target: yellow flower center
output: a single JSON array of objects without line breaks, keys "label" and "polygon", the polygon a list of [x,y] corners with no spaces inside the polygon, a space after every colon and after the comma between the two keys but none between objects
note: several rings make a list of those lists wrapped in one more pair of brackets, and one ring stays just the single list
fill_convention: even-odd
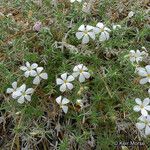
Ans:
[{"label": "yellow flower center", "polygon": [[150,74],[148,74],[147,77],[150,78]]},{"label": "yellow flower center", "polygon": [[150,123],[146,120],[145,123],[147,125]]},{"label": "yellow flower center", "polygon": [[104,32],[105,31],[103,27],[102,29],[101,27],[100,32]]},{"label": "yellow flower center", "polygon": [[27,94],[24,92],[21,94],[24,96]]},{"label": "yellow flower center", "polygon": [[65,85],[68,81],[66,80],[64,80]]},{"label": "yellow flower center", "polygon": [[87,36],[88,32],[87,29],[86,31],[85,29],[84,34],[86,34]]},{"label": "yellow flower center", "polygon": [[83,73],[83,70],[81,68],[80,73]]},{"label": "yellow flower center", "polygon": [[142,109],[145,107],[142,105],[139,107]]}]

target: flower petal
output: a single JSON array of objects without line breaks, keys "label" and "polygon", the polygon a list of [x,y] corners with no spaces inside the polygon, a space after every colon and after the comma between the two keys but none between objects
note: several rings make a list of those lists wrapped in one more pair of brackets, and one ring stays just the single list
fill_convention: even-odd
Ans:
[{"label": "flower petal", "polygon": [[144,108],[149,111],[150,111],[150,105],[146,106]]},{"label": "flower petal", "polygon": [[140,130],[141,130],[145,128],[145,123],[139,122],[140,123],[136,123],[136,127]]},{"label": "flower petal", "polygon": [[142,102],[140,98],[136,98],[135,101],[139,106],[140,104],[141,106]]},{"label": "flower petal", "polygon": [[78,65],[77,67],[76,65],[73,69],[74,72],[79,71]]},{"label": "flower petal", "polygon": [[82,40],[82,44],[87,44],[89,41],[89,36],[88,35],[84,35],[83,39]]},{"label": "flower petal", "polygon": [[74,72],[72,75],[75,77],[76,77],[81,73],[77,72]]},{"label": "flower petal", "polygon": [[63,105],[62,108],[62,109],[64,112],[65,113],[69,112],[68,111],[68,106]]},{"label": "flower petal", "polygon": [[61,77],[63,80],[67,80],[67,73],[65,73],[61,75]]},{"label": "flower petal", "polygon": [[20,69],[23,71],[27,71],[29,69],[25,66],[21,66]]},{"label": "flower petal", "polygon": [[83,66],[83,70],[86,71],[89,69],[85,66]]},{"label": "flower petal", "polygon": [[85,78],[83,74],[80,74],[79,79],[80,82],[84,82],[85,80]]},{"label": "flower petal", "polygon": [[60,91],[62,92],[66,91],[66,84],[62,84],[60,87]]},{"label": "flower petal", "polygon": [[99,37],[99,41],[105,41],[107,38],[105,33],[103,32],[102,32]]},{"label": "flower petal", "polygon": [[24,74],[25,77],[28,78],[30,74],[30,71],[26,71]]},{"label": "flower petal", "polygon": [[98,27],[94,27],[96,28],[93,28],[93,32],[96,34],[100,33],[100,29]]},{"label": "flower petal", "polygon": [[145,130],[145,135],[150,135],[150,128],[147,124]]},{"label": "flower petal", "polygon": [[34,69],[38,67],[38,64],[37,63],[33,63],[31,66],[32,69]]},{"label": "flower petal", "polygon": [[73,84],[69,83],[66,83],[67,88],[70,90],[74,89],[73,88]]},{"label": "flower petal", "polygon": [[69,77],[68,75],[67,81],[69,82],[74,81],[74,78],[71,74]]},{"label": "flower petal", "polygon": [[86,28],[87,31],[90,31],[94,29],[94,27],[93,26],[87,25]]},{"label": "flower petal", "polygon": [[104,32],[106,39],[107,40],[110,38],[109,33],[105,31]]},{"label": "flower petal", "polygon": [[93,32],[88,32],[88,34],[94,41],[95,39],[95,33]]},{"label": "flower petal", "polygon": [[90,73],[86,72],[81,73],[83,74],[86,79],[90,78]]},{"label": "flower petal", "polygon": [[143,105],[146,106],[150,103],[150,99],[149,98],[145,98],[143,102]]},{"label": "flower petal", "polygon": [[42,73],[39,75],[42,79],[46,79],[44,80],[48,79],[48,74],[46,73]]},{"label": "flower petal", "polygon": [[25,98],[29,101],[31,101],[31,96],[29,95],[25,95]]},{"label": "flower petal", "polygon": [[139,105],[137,105],[133,107],[133,110],[136,112],[140,111],[141,109]]},{"label": "flower petal", "polygon": [[16,101],[21,104],[24,103],[25,99],[24,100],[24,96],[22,96]]},{"label": "flower petal", "polygon": [[71,3],[75,2],[75,0],[70,0]]},{"label": "flower petal", "polygon": [[85,25],[84,24],[82,25],[77,29],[80,31],[85,31]]},{"label": "flower petal", "polygon": [[148,78],[144,78],[140,80],[140,84],[142,84],[142,85],[147,83],[148,82]]},{"label": "flower petal", "polygon": [[41,80],[39,76],[36,76],[33,81],[33,84],[38,85],[39,84]]},{"label": "flower petal", "polygon": [[147,73],[144,68],[140,68],[138,71],[138,74],[143,77],[147,76]]},{"label": "flower petal", "polygon": [[79,72],[83,67],[83,64],[79,64],[77,67],[79,68]]},{"label": "flower petal", "polygon": [[56,84],[59,85],[63,84],[64,82],[62,79],[58,78],[56,80]]},{"label": "flower petal", "polygon": [[17,82],[16,81],[12,83],[12,85],[13,89],[17,89]]},{"label": "flower petal", "polygon": [[104,30],[108,32],[112,32],[111,31],[109,28],[105,27],[104,26]]},{"label": "flower petal", "polygon": [[60,96],[56,98],[56,102],[59,104],[61,104],[61,102],[62,96]]},{"label": "flower petal", "polygon": [[76,35],[76,37],[80,40],[83,36],[84,35],[83,32],[77,32]]},{"label": "flower petal", "polygon": [[104,26],[105,25],[101,22],[99,22],[99,24],[98,22],[96,26],[100,28],[103,28]]},{"label": "flower petal", "polygon": [[31,70],[30,72],[30,76],[33,77],[37,75],[37,72],[35,70]]},{"label": "flower petal", "polygon": [[28,94],[32,94],[34,91],[34,89],[32,88],[28,88],[25,93]]},{"label": "flower petal", "polygon": [[27,69],[28,68],[30,67],[30,63],[28,62],[26,62]]},{"label": "flower petal", "polygon": [[148,65],[145,67],[148,74],[150,74],[150,65]]},{"label": "flower petal", "polygon": [[43,71],[43,67],[37,67],[36,69],[38,74],[39,74]]},{"label": "flower petal", "polygon": [[147,116],[148,114],[148,113],[144,108],[143,110],[142,108],[141,113],[143,116]]},{"label": "flower petal", "polygon": [[7,88],[7,89],[6,93],[10,94],[11,93],[15,90],[12,88]]},{"label": "flower petal", "polygon": [[20,86],[19,89],[20,91],[25,92],[26,88],[26,84],[24,84]]},{"label": "flower petal", "polygon": [[70,102],[67,98],[63,98],[62,103],[64,105]]}]

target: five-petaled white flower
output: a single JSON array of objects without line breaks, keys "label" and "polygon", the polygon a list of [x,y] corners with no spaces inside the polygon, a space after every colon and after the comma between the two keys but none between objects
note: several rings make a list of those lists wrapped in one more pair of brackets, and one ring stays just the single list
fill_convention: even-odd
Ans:
[{"label": "five-petaled white flower", "polygon": [[26,62],[26,66],[21,66],[20,69],[24,71],[24,75],[27,79],[29,76],[34,76],[36,72],[34,69],[35,69],[39,66],[37,65],[39,64],[33,63],[31,66],[29,62]]},{"label": "five-petaled white flower", "polygon": [[33,81],[33,84],[38,85],[42,79],[46,79],[44,80],[48,79],[48,77],[47,73],[43,73],[42,70],[43,72],[43,67],[40,67],[36,68],[36,71],[34,75],[32,76],[36,76],[35,77]]},{"label": "five-petaled white flower", "polygon": [[82,44],[84,44],[88,43],[90,38],[93,38],[91,39],[95,40],[95,33],[93,31],[94,27],[93,27],[89,25],[85,26],[86,25],[81,25],[78,29],[79,32],[76,33],[76,37],[79,39],[82,39]]},{"label": "five-petaled white flower", "polygon": [[147,116],[148,114],[147,110],[148,111],[150,111],[150,107],[149,102],[150,104],[150,99],[149,98],[145,98],[142,103],[141,99],[137,98],[136,97],[135,102],[139,105],[134,106],[133,110],[137,112],[141,111],[141,113],[143,116]]},{"label": "five-petaled white flower", "polygon": [[140,80],[140,84],[144,84],[148,82],[149,84],[150,82],[150,65],[148,65],[144,68],[140,68],[138,71],[138,74],[142,77],[144,77]]},{"label": "five-petaled white flower", "polygon": [[68,76],[67,73],[65,73],[61,75],[61,78],[57,78],[56,81],[57,85],[62,85],[60,87],[60,91],[63,92],[67,90],[67,89],[72,90],[73,88],[73,84],[69,82],[72,82],[74,79],[75,78],[71,75]]},{"label": "five-petaled white flower", "polygon": [[141,131],[143,131],[146,136],[150,135],[150,115],[149,115],[145,117],[144,116],[140,116],[138,119],[140,120],[138,121],[140,122],[136,123],[136,127]]},{"label": "five-petaled white flower", "polygon": [[72,3],[76,1],[78,2],[82,2],[82,0],[70,0],[71,4]]},{"label": "five-petaled white flower", "polygon": [[98,34],[100,33],[99,40],[102,41],[108,40],[110,38],[109,33],[111,30],[105,26],[102,22],[98,22],[100,23],[97,23],[96,28],[95,26],[94,31],[97,35]]},{"label": "five-petaled white flower", "polygon": [[15,93],[15,92],[19,90],[19,88],[17,86],[17,82],[16,81],[12,83],[12,88],[7,88],[6,94],[7,93],[12,95],[12,98],[16,99],[14,98],[16,98]]},{"label": "five-petaled white flower", "polygon": [[35,89],[31,88],[26,89],[26,84],[24,84],[18,88],[20,89],[18,90],[13,94],[17,97],[18,104],[19,102],[21,104],[25,102],[25,100],[30,101],[31,101],[31,94],[32,94],[34,90]]},{"label": "five-petaled white flower", "polygon": [[141,52],[138,50],[134,51],[136,50],[130,50],[130,55],[129,53],[130,59],[130,60],[133,64],[134,62],[138,63],[143,60],[144,56],[148,55],[147,54],[147,53],[143,51]]},{"label": "five-petaled white flower", "polygon": [[79,80],[80,82],[84,82],[86,78],[87,80],[90,76],[90,73],[88,72],[88,68],[82,64],[78,64],[80,65],[75,66],[73,70],[74,71],[73,74],[74,78],[75,77],[79,76]]},{"label": "five-petaled white flower", "polygon": [[68,106],[65,104],[68,104],[70,101],[66,98],[62,98],[62,96],[60,96],[56,98],[56,101],[59,105],[61,109],[62,107],[62,109],[64,112],[65,113],[69,112],[68,111]]}]

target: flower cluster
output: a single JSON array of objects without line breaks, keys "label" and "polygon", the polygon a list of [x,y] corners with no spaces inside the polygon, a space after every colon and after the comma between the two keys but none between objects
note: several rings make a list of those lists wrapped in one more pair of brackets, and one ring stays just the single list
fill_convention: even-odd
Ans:
[{"label": "flower cluster", "polygon": [[43,70],[45,68],[41,67],[37,67],[39,66],[35,63],[34,62],[31,66],[29,62],[28,63],[27,61],[25,66],[21,66],[20,68],[23,72],[24,70],[24,75],[27,79],[30,75],[30,77],[34,77],[33,84],[38,85],[42,79],[47,79],[48,77],[47,73],[44,73]]},{"label": "flower cluster", "polygon": [[[85,78],[86,79],[90,78],[90,73],[88,72],[88,68],[82,64],[80,64],[78,65],[73,68],[73,72],[72,74],[68,74],[67,72],[62,74],[59,79],[58,77],[56,80],[56,84],[61,87],[59,89],[62,93],[69,90],[72,90],[74,86],[73,86],[72,82],[77,78],[80,83],[85,82]],[[70,102],[67,98],[60,96],[56,98],[56,101],[60,106],[64,112],[65,113],[67,113],[68,109],[67,103],[68,104]],[[76,104],[77,103],[80,107],[84,106],[82,104],[82,100],[77,100]]]},{"label": "flower cluster", "polygon": [[[19,88],[18,85],[18,84],[16,81],[12,83],[12,88],[8,88],[6,92],[6,93],[11,94],[11,95],[13,99],[17,99],[17,102],[21,104],[25,102],[25,100],[30,101],[31,101],[31,95],[33,94],[34,90],[33,88],[27,88],[26,84],[22,84]],[[26,78],[30,77],[34,77],[33,84],[38,85],[42,79],[47,79],[48,77],[47,73],[43,73],[42,70],[43,72],[43,67],[38,67],[38,64],[34,63],[31,66],[29,62],[28,63],[27,61],[25,66],[21,66],[20,68],[23,72],[24,70],[24,75]]]},{"label": "flower cluster", "polygon": [[140,52],[142,51],[138,50],[134,51],[136,50],[130,50],[130,55],[129,53],[130,59],[130,60],[133,64],[134,62],[138,64],[139,62],[143,61],[144,58],[147,57],[148,54],[144,51]]},{"label": "flower cluster", "polygon": [[112,31],[101,22],[100,22],[98,23],[97,23],[96,27],[90,26],[91,25],[86,25],[82,24],[78,29],[78,32],[76,34],[77,39],[80,39],[78,40],[82,39],[82,44],[86,44],[90,41],[90,37],[93,41],[94,40],[96,39],[96,34],[100,35],[99,36],[99,41],[103,42],[104,41],[108,40],[110,37],[109,32]]},{"label": "flower cluster", "polygon": [[[136,122],[136,127],[140,130],[142,134],[146,136],[149,135],[150,135],[150,115],[148,113],[150,110],[150,98],[146,97],[148,98],[146,98],[142,101],[140,98],[136,98],[135,101],[138,104],[132,108],[136,112],[141,112],[141,116],[138,118],[139,122],[137,124]],[[139,83],[143,85],[143,84],[150,83],[150,65],[146,65],[145,67],[141,67],[141,65],[139,68],[139,62],[141,62],[144,58],[148,56],[148,54],[144,51],[141,52],[140,50],[135,50],[137,51],[131,50],[129,56],[130,54],[130,60],[132,63],[136,63],[136,66],[138,66],[136,69],[136,71],[141,78],[139,82]],[[148,92],[150,91],[149,89]]]}]

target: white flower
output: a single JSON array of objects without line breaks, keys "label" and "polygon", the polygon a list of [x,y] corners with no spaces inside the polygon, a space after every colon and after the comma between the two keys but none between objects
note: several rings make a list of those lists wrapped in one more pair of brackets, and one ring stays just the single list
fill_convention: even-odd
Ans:
[{"label": "white flower", "polygon": [[120,29],[121,27],[121,25],[117,25],[113,24],[113,30]]},{"label": "white flower", "polygon": [[60,105],[60,109],[61,107],[65,114],[66,113],[68,112],[68,106],[65,104],[68,104],[70,101],[66,98],[62,98],[62,96],[60,96],[56,98],[56,102]]},{"label": "white flower", "polygon": [[150,89],[149,87],[148,92],[150,95]]},{"label": "white flower", "polygon": [[150,135],[150,115],[149,115],[145,117],[144,116],[140,116],[138,119],[140,120],[138,121],[140,122],[136,123],[136,127],[140,130],[144,131],[144,134],[147,135],[145,136]]},{"label": "white flower", "polygon": [[136,13],[132,11],[131,10],[128,14],[128,18],[134,17],[132,16]]},{"label": "white flower", "polygon": [[65,73],[61,75],[61,78],[57,78],[56,81],[57,85],[62,85],[60,87],[60,91],[63,92],[67,90],[67,89],[72,90],[73,88],[73,84],[69,82],[72,82],[74,79],[75,78],[71,75],[68,76],[67,73]]},{"label": "white flower", "polygon": [[135,63],[139,63],[139,61],[142,61],[145,55],[146,56],[147,55],[146,52],[142,51],[141,53],[139,50],[134,51],[136,50],[130,50],[130,55],[129,53],[130,59],[130,60],[132,63],[137,62]]},{"label": "white flower", "polygon": [[141,111],[141,113],[143,116],[147,116],[148,114],[147,110],[148,111],[150,111],[150,107],[149,102],[150,104],[150,99],[149,98],[145,98],[142,103],[141,99],[137,98],[136,97],[135,102],[139,105],[134,106],[133,110],[137,112]]},{"label": "white flower", "polygon": [[74,78],[75,77],[79,76],[79,80],[80,82],[84,82],[86,78],[87,80],[90,76],[90,73],[88,72],[88,68],[82,64],[78,64],[80,65],[75,66],[73,70],[74,71],[73,74]]},{"label": "white flower", "polygon": [[83,100],[81,99],[77,99],[76,104],[80,106],[82,109],[83,107]]},{"label": "white flower", "polygon": [[82,0],[70,0],[71,4],[72,3],[76,1],[78,2],[82,2]]},{"label": "white flower", "polygon": [[140,68],[138,71],[138,74],[142,77],[144,77],[140,80],[140,84],[144,84],[148,82],[149,84],[150,82],[150,65],[148,65],[144,68]]},{"label": "white flower", "polygon": [[34,62],[31,66],[29,62],[26,62],[26,66],[22,66],[19,68],[25,72],[24,75],[27,79],[29,76],[34,76],[36,72],[34,69],[35,69],[39,66],[35,63]]},{"label": "white flower", "polygon": [[89,42],[89,37],[93,39],[94,41],[95,39],[95,33],[93,32],[93,28],[95,28],[89,25],[85,26],[86,25],[81,25],[78,29],[79,32],[76,33],[76,37],[79,39],[82,39],[82,44],[85,44]]},{"label": "white flower", "polygon": [[14,98],[16,98],[15,93],[18,89],[19,91],[19,88],[17,86],[17,82],[16,81],[12,83],[12,88],[7,88],[7,89],[6,93],[11,94],[12,94],[12,98],[16,99]]},{"label": "white flower", "polygon": [[44,80],[48,79],[48,77],[47,73],[43,73],[42,70],[43,72],[43,67],[40,67],[36,68],[36,71],[34,75],[32,76],[36,76],[35,77],[33,81],[33,84],[38,85],[42,79],[46,79]]},{"label": "white flower", "polygon": [[94,31],[97,35],[98,34],[100,33],[99,40],[102,41],[108,40],[110,38],[109,33],[111,30],[105,26],[102,22],[98,22],[100,23],[97,23],[96,28],[95,26]]},{"label": "white flower", "polygon": [[19,90],[18,90],[14,93],[17,98],[18,103],[22,104],[23,102],[24,104],[25,98],[27,101],[31,101],[31,94],[32,94],[34,90],[35,89],[31,88],[26,89],[26,85],[24,83],[20,88],[19,86]]}]

